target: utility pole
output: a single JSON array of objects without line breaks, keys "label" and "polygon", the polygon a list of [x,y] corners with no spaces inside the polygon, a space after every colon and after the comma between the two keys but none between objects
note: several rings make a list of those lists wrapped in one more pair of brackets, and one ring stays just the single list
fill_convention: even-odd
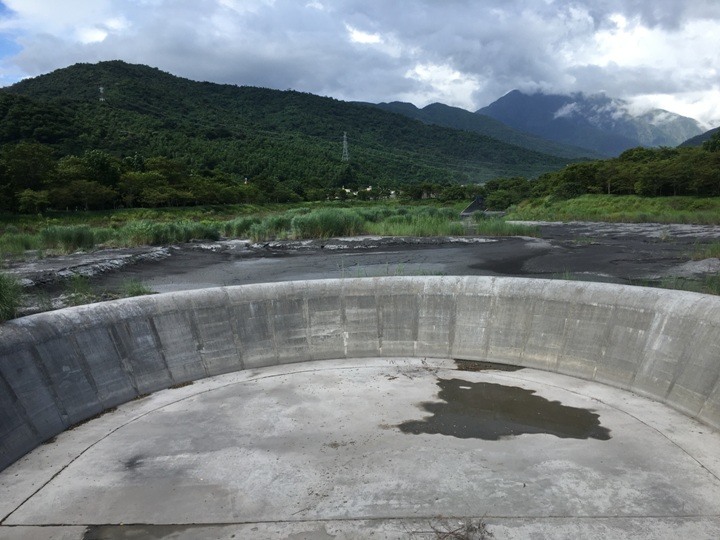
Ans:
[{"label": "utility pole", "polygon": [[344,132],[343,141],[342,161],[345,162],[349,162],[349,155],[347,137],[347,132]]}]

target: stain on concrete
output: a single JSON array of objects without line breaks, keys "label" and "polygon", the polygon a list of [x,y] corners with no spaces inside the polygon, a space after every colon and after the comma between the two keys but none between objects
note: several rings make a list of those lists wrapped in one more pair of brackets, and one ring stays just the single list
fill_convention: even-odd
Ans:
[{"label": "stain on concrete", "polygon": [[142,464],[146,456],[139,455],[135,455],[128,459],[123,462],[123,464],[126,470],[135,470],[139,468]]},{"label": "stain on concrete", "polygon": [[192,535],[184,537],[184,533],[189,533],[193,526],[188,525],[103,525],[101,526],[89,526],[86,530],[82,540],[163,540],[172,538],[187,537],[192,537]]},{"label": "stain on concrete", "polygon": [[512,372],[524,369],[524,367],[507,364],[501,364],[492,362],[454,359],[457,370],[462,371],[476,372],[483,371],[499,371]]},{"label": "stain on concrete", "polygon": [[338,537],[337,535],[329,534],[324,526],[320,526],[319,528],[313,530],[305,531],[293,534],[286,537],[286,540],[332,540]]},{"label": "stain on concrete", "polygon": [[419,405],[433,415],[421,420],[406,421],[396,426],[403,432],[409,434],[438,434],[466,439],[472,438],[495,441],[525,434],[548,434],[561,438],[610,440],[610,430],[600,425],[599,415],[587,409],[566,406],[557,401],[550,401],[540,396],[535,395],[535,391],[513,386],[484,382],[472,382],[456,378],[450,379],[439,378],[437,383],[439,387],[438,398],[442,402],[424,402]]}]

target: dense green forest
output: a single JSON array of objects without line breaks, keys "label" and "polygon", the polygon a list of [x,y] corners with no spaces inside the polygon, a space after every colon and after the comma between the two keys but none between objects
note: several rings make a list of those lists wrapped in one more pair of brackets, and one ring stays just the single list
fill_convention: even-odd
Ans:
[{"label": "dense green forest", "polygon": [[[47,209],[96,209],[139,206],[149,207],[203,204],[313,200],[346,196],[347,189],[367,198],[386,196],[391,190],[405,189],[413,196],[446,190],[446,196],[466,196],[456,186],[476,184],[494,178],[523,175],[531,178],[566,165],[568,160],[524,149],[481,135],[430,125],[378,109],[298,92],[189,81],[145,66],[114,61],[95,64],[79,64],[19,83],[0,91],[0,209],[15,212],[38,212]],[[342,161],[343,133],[348,132],[350,161]]]},{"label": "dense green forest", "polygon": [[569,199],[587,194],[636,195],[644,197],[679,196],[688,195],[704,197],[720,197],[720,131],[716,133],[699,147],[657,148],[640,147],[628,150],[616,158],[603,160],[574,163],[556,171],[543,174],[536,180],[531,181],[521,177],[491,180],[484,185],[481,191],[486,198],[486,204],[493,209],[503,209],[529,198]]}]

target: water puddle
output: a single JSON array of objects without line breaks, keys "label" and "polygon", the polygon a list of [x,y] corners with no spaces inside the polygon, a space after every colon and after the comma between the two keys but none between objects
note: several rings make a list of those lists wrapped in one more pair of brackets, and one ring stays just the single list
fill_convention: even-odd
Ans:
[{"label": "water puddle", "polygon": [[561,438],[610,440],[610,430],[600,425],[599,415],[587,409],[566,406],[557,401],[551,401],[536,395],[534,390],[485,382],[472,382],[455,378],[451,379],[438,379],[438,398],[442,402],[424,402],[419,405],[432,415],[422,420],[402,422],[397,427],[406,434],[439,434],[466,439],[472,438],[495,441],[525,434],[548,434]]}]

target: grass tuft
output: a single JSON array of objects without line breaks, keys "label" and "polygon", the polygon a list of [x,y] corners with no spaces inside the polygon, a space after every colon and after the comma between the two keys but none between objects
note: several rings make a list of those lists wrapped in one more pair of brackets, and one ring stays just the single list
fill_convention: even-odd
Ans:
[{"label": "grass tuft", "polygon": [[50,226],[40,231],[40,240],[44,248],[53,249],[58,249],[65,252],[73,252],[79,249],[92,249],[96,243],[95,231],[89,225],[72,225],[68,226]]},{"label": "grass tuft", "polygon": [[296,238],[324,238],[356,235],[364,232],[364,223],[362,218],[356,212],[346,209],[340,209],[328,208],[314,211],[304,214],[294,216],[291,221],[292,236]]},{"label": "grass tuft", "polygon": [[15,317],[19,306],[22,292],[21,286],[14,277],[4,273],[0,273],[0,323]]},{"label": "grass tuft", "polygon": [[128,281],[124,282],[121,289],[121,293],[123,297],[133,297],[154,294],[154,292],[139,280],[135,279],[129,279]]}]

